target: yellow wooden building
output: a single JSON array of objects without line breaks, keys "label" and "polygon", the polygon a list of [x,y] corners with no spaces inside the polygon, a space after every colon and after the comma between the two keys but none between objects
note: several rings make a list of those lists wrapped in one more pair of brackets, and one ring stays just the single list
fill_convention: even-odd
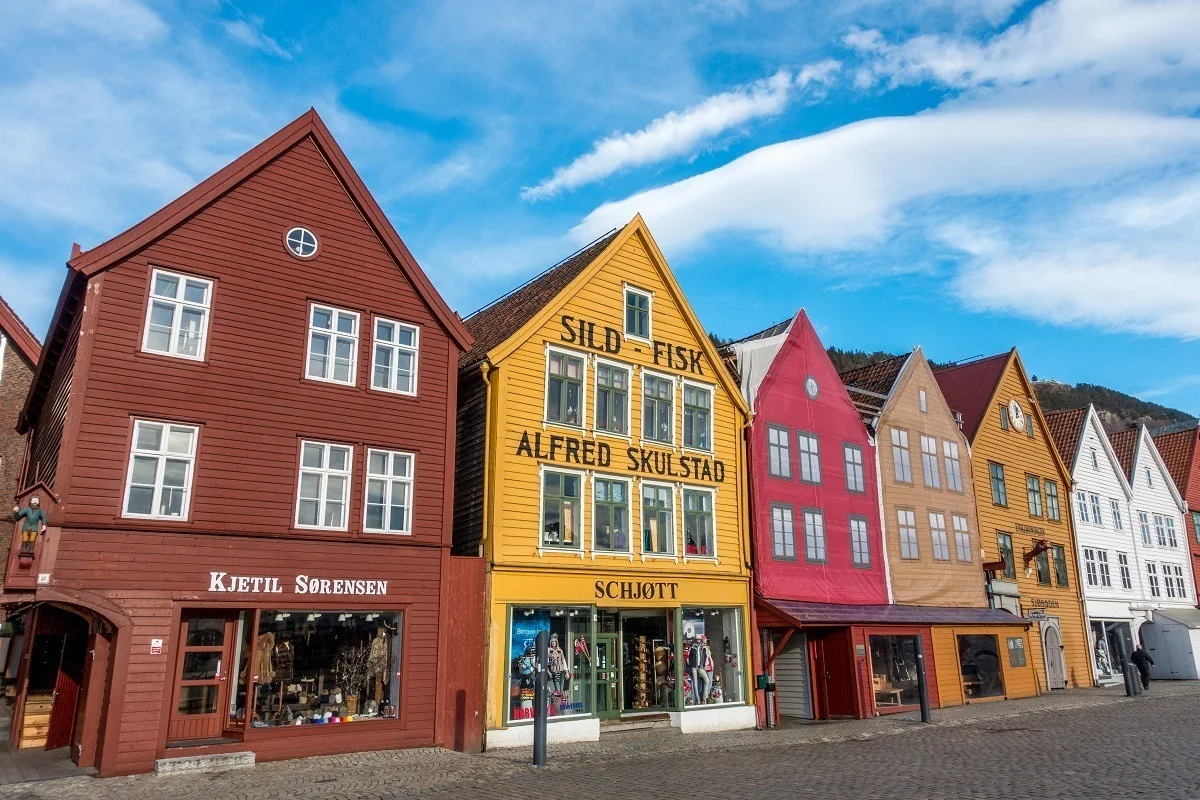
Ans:
[{"label": "yellow wooden building", "polygon": [[532,645],[539,630],[550,631],[550,740],[594,740],[604,724],[667,724],[689,731],[753,727],[749,604],[750,586],[743,429],[749,412],[640,216],[466,319],[476,344],[460,361],[455,547],[459,553],[481,553],[488,563],[487,744],[493,748],[532,741]]},{"label": "yellow wooden building", "polygon": [[960,415],[962,427],[971,444],[972,470],[985,563],[993,566],[987,588],[992,605],[1009,610],[1035,623],[1038,635],[1029,637],[1028,660],[1034,664],[1040,690],[1093,686],[1069,499],[1071,475],[1056,449],[1028,378],[1015,348],[1009,352],[936,371],[936,377],[950,408]]}]

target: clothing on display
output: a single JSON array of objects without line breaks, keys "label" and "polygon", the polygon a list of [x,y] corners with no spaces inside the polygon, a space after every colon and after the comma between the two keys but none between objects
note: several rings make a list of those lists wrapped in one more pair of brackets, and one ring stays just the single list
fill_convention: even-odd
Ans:
[{"label": "clothing on display", "polygon": [[[590,610],[582,608],[519,608],[513,608],[510,632],[509,680],[509,719],[513,721],[532,720],[534,716],[534,684],[536,657],[536,639],[540,632],[547,631],[549,641],[547,663],[548,678],[547,687],[548,714],[552,717],[591,713],[592,705],[590,651]],[[571,653],[566,652],[564,643],[571,643]]]}]

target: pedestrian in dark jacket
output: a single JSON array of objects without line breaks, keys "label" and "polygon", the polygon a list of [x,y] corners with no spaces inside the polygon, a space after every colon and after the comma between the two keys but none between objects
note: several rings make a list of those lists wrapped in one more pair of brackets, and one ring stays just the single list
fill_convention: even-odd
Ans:
[{"label": "pedestrian in dark jacket", "polygon": [[1144,689],[1148,689],[1151,680],[1150,673],[1150,667],[1155,663],[1153,659],[1143,648],[1141,644],[1138,644],[1130,659],[1137,668]]}]

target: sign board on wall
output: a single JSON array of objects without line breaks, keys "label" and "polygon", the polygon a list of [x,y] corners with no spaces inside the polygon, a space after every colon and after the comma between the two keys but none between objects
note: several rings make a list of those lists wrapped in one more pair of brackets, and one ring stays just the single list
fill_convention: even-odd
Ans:
[{"label": "sign board on wall", "polygon": [[158,655],[162,653],[164,640],[160,638],[152,638],[150,642],[150,655]]},{"label": "sign board on wall", "polygon": [[1030,610],[1027,616],[1027,620],[1039,622],[1048,621],[1048,616],[1044,610],[1035,608]]}]

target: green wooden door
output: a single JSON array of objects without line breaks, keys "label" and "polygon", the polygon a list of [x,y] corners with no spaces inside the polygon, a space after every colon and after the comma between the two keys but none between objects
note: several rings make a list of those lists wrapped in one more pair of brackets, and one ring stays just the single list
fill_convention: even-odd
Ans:
[{"label": "green wooden door", "polygon": [[617,719],[620,715],[620,660],[618,650],[617,635],[601,634],[596,637],[595,654],[596,712],[600,719]]}]

